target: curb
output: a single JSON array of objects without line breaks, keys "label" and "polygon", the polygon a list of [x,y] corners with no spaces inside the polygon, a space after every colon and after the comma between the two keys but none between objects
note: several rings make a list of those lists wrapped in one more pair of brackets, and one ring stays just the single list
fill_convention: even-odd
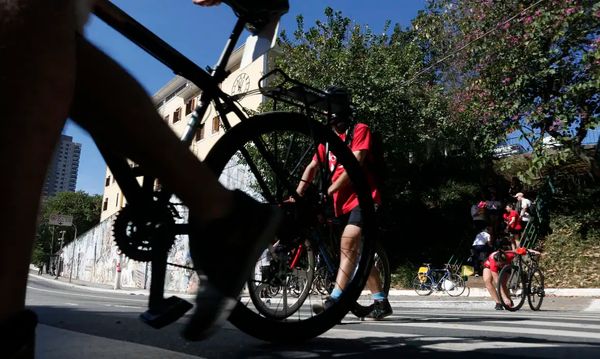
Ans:
[{"label": "curb", "polygon": [[[565,297],[595,297],[600,298],[600,288],[545,288],[546,296]],[[468,287],[464,294],[456,298],[465,297],[489,297],[489,294],[485,288],[474,288]],[[389,296],[419,296],[414,290],[402,289],[390,289]],[[430,296],[449,297],[445,292],[433,292]]]}]

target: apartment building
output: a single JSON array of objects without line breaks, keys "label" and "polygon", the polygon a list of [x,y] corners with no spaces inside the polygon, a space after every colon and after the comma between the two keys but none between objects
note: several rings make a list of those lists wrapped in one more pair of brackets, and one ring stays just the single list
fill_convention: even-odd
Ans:
[{"label": "apartment building", "polygon": [[[200,89],[190,82],[180,76],[176,76],[152,96],[158,110],[157,111],[171,128],[177,137],[181,137],[201,94]],[[221,89],[225,92],[231,94],[245,93],[258,88],[258,80],[267,72],[270,65],[269,60],[269,51],[257,57],[252,61],[248,61],[248,56],[243,54],[246,45],[239,48],[232,54],[227,69],[230,74],[223,83]],[[210,149],[223,134],[222,121],[211,104],[202,121],[202,125],[197,131],[191,147],[192,151],[201,159],[205,157]],[[101,218],[103,220],[111,216],[124,206],[126,202],[109,168],[107,168],[106,173]],[[227,186],[232,182],[240,180],[247,173],[241,168],[230,168],[222,175],[220,180]],[[253,110],[257,109],[264,99],[258,92],[238,100],[243,107]],[[228,118],[232,125],[240,121],[232,114],[228,114]]]},{"label": "apartment building", "polygon": [[51,163],[46,176],[43,189],[42,196],[46,197],[50,197],[60,192],[74,192],[76,187],[81,151],[81,144],[73,142],[73,138],[70,136],[62,135],[54,152]]}]

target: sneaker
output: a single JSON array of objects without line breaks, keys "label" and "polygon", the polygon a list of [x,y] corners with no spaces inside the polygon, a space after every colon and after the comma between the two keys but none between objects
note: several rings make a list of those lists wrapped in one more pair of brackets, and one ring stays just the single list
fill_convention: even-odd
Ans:
[{"label": "sneaker", "polygon": [[498,303],[496,303],[495,308],[495,310],[504,310],[504,308],[502,304]]},{"label": "sneaker", "polygon": [[0,335],[0,352],[8,358],[34,358],[35,348],[35,329],[37,325],[37,317],[35,313],[29,310],[25,310],[17,314],[0,323],[0,332],[5,334]]},{"label": "sneaker", "polygon": [[312,309],[314,314],[318,315],[319,314],[320,314],[334,305],[335,301],[333,298],[329,297],[328,296],[322,304],[313,304]]},{"label": "sneaker", "polygon": [[191,233],[189,243],[192,260],[203,272],[208,278],[207,283],[203,283],[197,295],[196,302],[196,309],[182,334],[185,339],[195,341],[204,339],[214,333],[225,321],[237,303],[237,298],[262,252],[275,237],[282,215],[280,211],[274,206],[259,203],[241,191],[234,191],[234,208],[231,214],[225,218],[213,221],[200,230]]},{"label": "sneaker", "polygon": [[378,300],[374,301],[373,307],[370,313],[366,315],[365,319],[377,320],[381,320],[393,313],[393,311],[388,299],[385,299],[380,301]]}]

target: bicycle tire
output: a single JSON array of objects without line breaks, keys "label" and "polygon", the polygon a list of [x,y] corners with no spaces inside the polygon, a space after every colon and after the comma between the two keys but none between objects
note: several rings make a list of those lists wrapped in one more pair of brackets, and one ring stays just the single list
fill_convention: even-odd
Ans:
[{"label": "bicycle tire", "polygon": [[[388,257],[384,248],[378,243],[373,262],[373,268],[377,268],[379,271],[382,289],[386,296],[389,294],[391,283],[391,275]],[[369,314],[372,308],[373,301],[370,294],[364,289],[351,310],[352,314],[359,318],[363,318],[368,314]]]},{"label": "bicycle tire", "polygon": [[[282,255],[282,262],[272,257],[269,261],[266,257],[271,257],[271,252],[267,250],[262,254],[266,258],[257,263],[261,274],[260,278],[249,279],[247,283],[249,295],[255,307],[266,317],[274,319],[285,319],[298,310],[310,293],[313,279],[315,264],[314,254],[310,245],[304,245],[301,250],[297,247],[284,249],[283,251],[292,251],[292,254],[286,253]],[[302,251],[298,263],[294,268],[290,268],[289,257],[294,258],[294,251]],[[275,247],[275,257],[282,249]],[[278,288],[275,294],[273,288]]]},{"label": "bicycle tire", "polygon": [[449,281],[452,283],[450,288],[447,287],[446,282],[443,283],[442,286],[444,290],[448,295],[452,297],[456,297],[461,295],[464,293],[465,289],[465,283],[463,279],[458,275],[452,272],[449,276]]},{"label": "bicycle tire", "polygon": [[[527,289],[525,285],[525,279],[522,272],[518,266],[512,265],[506,265],[500,272],[498,276],[498,281],[496,290],[503,306],[507,310],[512,311],[516,311],[520,309],[524,303]],[[501,294],[502,283],[506,283],[509,297],[513,304],[512,306],[508,305],[505,303]]]},{"label": "bicycle tire", "polygon": [[433,291],[434,290],[434,286],[433,281],[431,277],[427,275],[427,276],[418,275],[414,278],[413,283],[413,287],[416,293],[420,296],[426,296],[430,295]]},{"label": "bicycle tire", "polygon": [[[331,152],[345,169],[350,179],[358,198],[363,217],[363,235],[355,271],[349,273],[350,279],[341,296],[334,304],[318,314],[314,314],[304,306],[288,318],[281,320],[266,317],[258,311],[242,296],[230,316],[229,321],[242,331],[257,338],[272,342],[299,342],[316,337],[337,324],[346,315],[364,287],[369,273],[375,246],[375,233],[373,204],[366,180],[358,162],[348,147],[333,131],[322,124],[299,113],[271,112],[252,117],[236,125],[219,139],[206,157],[205,162],[214,173],[221,174],[230,161],[240,161],[239,155],[241,148],[256,154],[260,146],[268,149],[270,160],[284,166],[273,166],[290,172],[276,174],[270,178],[270,182],[265,182],[267,189],[263,189],[262,200],[273,194],[275,200],[267,201],[272,204],[279,204],[290,195],[278,187],[282,183],[295,186],[299,183],[301,175],[294,172],[283,160],[288,159],[291,152],[284,145],[308,144],[310,148],[305,148],[309,163],[318,144],[328,143]],[[309,306],[314,302],[323,305],[325,298],[307,297]],[[265,157],[261,154],[252,161],[264,161]],[[290,140],[285,144],[278,143],[277,138]],[[301,164],[295,163],[294,168],[305,169]],[[289,228],[283,228],[289,231],[295,228],[293,221]],[[316,203],[309,202],[308,194],[303,197],[311,205]],[[313,228],[309,227],[297,231],[307,231]],[[253,176],[256,182],[256,177],[264,177],[262,172],[259,176]],[[267,167],[263,167],[258,170],[264,171]],[[287,224],[287,217],[283,222]],[[319,244],[311,242],[314,246]]]},{"label": "bicycle tire", "polygon": [[528,278],[528,286],[527,297],[530,308],[534,311],[540,310],[545,295],[544,280],[544,276],[542,272],[539,268],[535,268],[530,274]]}]

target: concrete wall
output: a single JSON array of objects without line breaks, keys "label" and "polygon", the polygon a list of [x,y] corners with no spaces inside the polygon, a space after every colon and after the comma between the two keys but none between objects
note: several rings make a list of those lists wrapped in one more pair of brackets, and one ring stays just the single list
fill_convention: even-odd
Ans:
[{"label": "concrete wall", "polygon": [[[79,236],[77,240],[64,247],[60,255],[63,264],[60,272],[60,276],[96,283],[114,285],[117,277],[117,263],[120,263],[121,271],[120,281],[121,287],[140,288],[150,287],[151,273],[151,267],[150,263],[137,262],[129,259],[118,251],[112,236],[112,226],[115,216],[111,216],[87,232]],[[196,293],[198,284],[198,277],[194,271],[168,266],[165,282],[165,290],[189,293]],[[187,237],[177,238],[169,256],[169,262],[178,264],[192,266],[188,248]]]}]

